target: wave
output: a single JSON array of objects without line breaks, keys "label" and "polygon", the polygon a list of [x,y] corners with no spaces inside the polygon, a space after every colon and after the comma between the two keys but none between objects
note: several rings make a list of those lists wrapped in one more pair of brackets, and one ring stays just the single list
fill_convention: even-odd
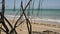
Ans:
[{"label": "wave", "polygon": [[32,19],[36,21],[36,20],[43,21],[47,21],[56,22],[60,22],[60,20],[55,20],[57,19],[53,20],[55,19]]},{"label": "wave", "polygon": [[5,15],[5,17],[9,20],[13,20],[14,18],[17,19],[19,18],[19,15],[15,16],[16,15]]},{"label": "wave", "polygon": [[[60,20],[58,19],[51,19],[47,18],[49,19],[44,18],[40,18],[31,16],[28,17],[30,17],[29,20],[36,21],[41,22],[39,21],[44,21],[55,22],[59,22],[60,24]],[[10,15],[5,15],[5,17],[12,20],[13,18],[14,20],[14,16],[16,20],[17,19],[21,16],[17,15],[18,16]]]}]

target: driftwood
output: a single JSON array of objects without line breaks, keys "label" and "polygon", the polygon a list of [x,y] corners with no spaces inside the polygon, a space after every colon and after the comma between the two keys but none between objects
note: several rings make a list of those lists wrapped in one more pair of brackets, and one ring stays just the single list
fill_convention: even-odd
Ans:
[{"label": "driftwood", "polygon": [[[28,28],[28,32],[29,32],[29,34],[31,34],[32,31],[31,25],[29,19],[27,17],[25,13],[26,8],[28,7],[29,4],[30,4],[31,0],[28,2],[28,4],[26,5],[25,9],[23,9],[23,6],[21,1],[21,7],[23,12],[22,14],[16,22],[15,24],[14,27],[10,24],[10,22],[6,19],[6,17],[4,16],[4,10],[5,10],[5,7],[4,4],[3,5],[4,7],[2,7],[2,13],[0,13],[0,15],[3,20],[0,20],[0,23],[2,23],[2,24],[6,30],[5,30],[3,28],[0,27],[1,30],[3,30],[6,34],[14,34],[14,33],[17,34],[17,33],[15,29],[26,20],[27,28]],[[16,26],[18,24],[18,21],[23,17],[23,15],[25,16],[25,20],[21,21],[19,25],[18,26]],[[9,25],[11,27],[11,30],[9,31],[8,27],[7,27]],[[5,20],[8,24],[7,26],[4,21]],[[4,0],[3,0],[4,1]],[[3,2],[2,2],[3,3]]]},{"label": "driftwood", "polygon": [[[6,34],[7,32],[8,34],[9,30],[7,26],[4,21],[1,21],[0,23],[2,23],[2,24],[6,30],[5,32],[5,30],[1,28]],[[6,20],[8,24],[11,28],[12,30],[13,28],[9,21],[0,13],[1,16]],[[15,31],[16,33],[16,30]]]},{"label": "driftwood", "polygon": [[[27,28],[28,28],[28,32],[29,32],[29,34],[31,34],[32,31],[32,28],[31,28],[32,27],[28,18],[27,18],[27,16],[26,16],[25,11],[28,6],[30,4],[31,0],[27,4],[25,8],[23,8],[22,1],[21,1],[21,7],[23,12],[17,21],[16,21],[16,23],[15,23],[14,27],[12,26],[12,24],[10,24],[10,22],[7,20],[7,18],[4,16],[5,6],[4,2],[3,2],[4,0],[2,2],[2,5],[3,7],[2,7],[2,12],[0,13],[0,16],[1,16],[0,23],[2,23],[3,26],[4,26],[5,30],[2,28],[0,27],[1,30],[3,30],[6,34],[14,34],[14,33],[17,34],[17,33],[15,29],[17,28],[17,27],[20,26],[20,24],[22,24],[26,20]],[[23,15],[25,16],[25,20],[21,21],[20,24],[18,26],[16,26],[18,24],[18,22],[23,17]],[[7,26],[9,25],[11,29],[11,30],[9,31],[8,27]],[[5,21],[8,23],[8,25],[5,24]],[[1,20],[1,19],[3,19]],[[4,21],[4,20],[6,20]]]},{"label": "driftwood", "polygon": [[[3,17],[4,16],[4,11],[5,11],[5,0],[2,0],[2,11],[0,15],[1,16],[1,22],[5,29],[6,29],[6,32],[8,32],[10,30],[7,27],[4,21],[4,17]],[[2,16],[3,15],[3,16]]]},{"label": "driftwood", "polygon": [[[12,29],[13,28],[9,21],[5,18],[4,14],[5,10],[5,0],[2,0],[2,12],[0,14],[1,18],[0,19],[0,23],[2,23],[2,24],[6,30],[4,30],[4,29],[0,27],[1,31],[2,30],[7,34],[9,34],[9,30],[7,26],[8,25],[6,25],[4,20],[6,20],[6,21],[11,28]],[[16,33],[16,30],[15,31]],[[1,33],[0,32],[0,34],[1,34]]]},{"label": "driftwood", "polygon": [[30,0],[26,6],[24,10],[23,8],[22,1],[21,2],[21,7],[23,12],[19,19],[17,20],[14,27],[16,27],[16,26],[18,22],[24,14],[25,17],[27,26],[29,34],[31,34],[32,30],[32,28],[30,27],[32,27],[29,20],[26,15],[25,12],[25,11],[27,7],[30,3],[31,0]]}]

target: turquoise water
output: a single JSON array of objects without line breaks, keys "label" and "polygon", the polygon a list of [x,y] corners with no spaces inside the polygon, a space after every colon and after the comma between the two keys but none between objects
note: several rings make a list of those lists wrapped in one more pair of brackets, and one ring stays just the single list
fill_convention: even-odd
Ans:
[{"label": "turquoise water", "polygon": [[5,11],[5,15],[15,15],[17,12],[18,14],[17,15],[20,14],[20,10],[16,9],[15,11],[12,9],[6,9]]},{"label": "turquoise water", "polygon": [[[60,23],[60,9],[41,9],[43,10],[39,10],[39,13],[37,9],[36,11],[35,9],[34,14],[36,16],[41,18],[37,20],[39,20],[52,22]],[[38,16],[38,14],[39,14],[39,15]]]},{"label": "turquoise water", "polygon": [[[32,9],[28,10],[25,11],[26,15],[32,16],[36,16],[41,18],[45,18],[54,19],[60,19],[60,9],[42,9],[38,11],[37,9],[31,10]],[[21,11],[17,9],[15,11],[12,9],[6,9],[5,11],[5,15],[20,15]],[[28,12],[29,12],[29,13],[28,14]],[[32,14],[32,12],[33,12],[33,13]]]}]

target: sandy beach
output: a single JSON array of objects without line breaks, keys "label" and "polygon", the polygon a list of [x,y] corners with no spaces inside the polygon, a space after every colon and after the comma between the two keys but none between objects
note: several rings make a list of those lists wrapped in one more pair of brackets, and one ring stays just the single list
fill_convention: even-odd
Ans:
[{"label": "sandy beach", "polygon": [[[15,34],[17,32],[17,34],[28,34],[31,33],[31,34],[60,34],[60,0],[14,0],[12,1],[12,0],[0,0],[0,21],[1,23],[0,23],[0,34]],[[29,28],[31,29],[32,28],[32,31],[30,32]],[[19,20],[19,17],[21,17],[21,19]],[[29,24],[27,24],[29,22]],[[30,23],[32,23],[30,24]],[[30,27],[31,26],[31,28]],[[4,31],[6,31],[4,32]],[[18,21],[19,20],[19,21]],[[30,22],[29,21],[30,21]],[[18,22],[18,23],[17,22]],[[21,22],[22,22],[22,23]],[[27,22],[27,23],[26,22]],[[27,26],[28,25],[28,26]],[[29,31],[29,32],[28,32]],[[32,33],[31,33],[32,32]]]},{"label": "sandy beach", "polygon": [[[48,21],[42,21],[38,23],[38,22],[35,22],[33,23],[33,22],[30,23],[32,24],[32,33],[36,33],[36,34],[41,32],[42,33],[43,31],[49,30],[49,31],[57,32],[57,33],[60,33],[60,26],[59,23],[52,23],[52,22],[48,22]],[[16,28],[16,30],[18,32],[18,34],[28,34],[27,26],[26,26],[26,22],[23,23],[23,24],[20,25],[19,27]],[[9,20],[10,22],[12,22],[13,20]],[[4,33],[2,32],[2,34]],[[15,22],[15,21],[14,21]],[[11,23],[12,24],[12,23]],[[10,28],[9,28],[10,29]]]}]

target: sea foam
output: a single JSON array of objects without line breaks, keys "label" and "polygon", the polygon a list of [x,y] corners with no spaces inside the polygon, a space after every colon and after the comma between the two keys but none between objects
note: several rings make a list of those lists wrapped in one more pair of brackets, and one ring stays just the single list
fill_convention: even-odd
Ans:
[{"label": "sea foam", "polygon": [[[43,18],[41,18],[29,16],[30,17],[29,20],[36,21],[41,22],[39,21],[44,21],[55,22],[59,22],[60,24],[60,20],[58,19],[51,19],[47,18],[49,19]],[[6,18],[12,20],[13,20],[15,16],[15,19],[17,19],[21,16],[17,15],[18,16],[10,15],[5,15]],[[24,17],[24,19],[25,19],[25,18]]]}]

